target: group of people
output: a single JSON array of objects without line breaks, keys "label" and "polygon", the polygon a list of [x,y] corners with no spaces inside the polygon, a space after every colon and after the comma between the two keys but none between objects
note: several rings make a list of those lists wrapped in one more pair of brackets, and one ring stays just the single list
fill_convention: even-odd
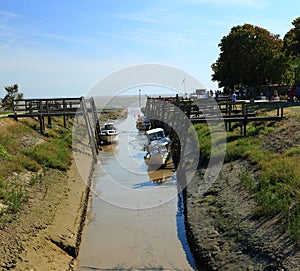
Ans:
[{"label": "group of people", "polygon": [[[224,96],[228,96],[230,97],[232,102],[234,103],[238,100],[242,99],[242,97],[248,98],[252,98],[249,91],[245,91],[245,93],[240,89],[238,92],[232,91],[225,92],[225,90],[223,91],[218,90],[214,93],[217,100],[220,97]],[[290,102],[300,102],[300,87],[295,84],[290,88],[289,87],[287,94],[288,98],[287,101]],[[266,99],[269,101],[279,101],[280,99],[279,94],[277,89],[272,90],[270,86],[267,91],[266,96],[265,96],[262,91],[258,97],[258,99]],[[214,95],[212,91],[207,91],[206,95],[206,98],[210,98]]]},{"label": "group of people", "polygon": [[278,101],[279,99],[279,97],[278,90],[276,89],[273,91],[269,88],[267,92],[267,99],[270,101]]},{"label": "group of people", "polygon": [[[300,86],[298,86],[295,84],[290,88],[289,88],[287,93],[288,99],[287,101],[290,102],[300,102]],[[257,97],[260,99],[265,99],[265,98],[270,101],[279,101],[280,99],[279,94],[277,89],[272,90],[271,87],[269,87],[266,94],[266,98],[261,91],[260,95]],[[231,94],[231,98],[232,102],[236,102],[236,100],[240,98],[240,96],[234,92]]]},{"label": "group of people", "polygon": [[288,101],[291,102],[300,102],[300,86],[296,86],[295,83],[288,91]]}]

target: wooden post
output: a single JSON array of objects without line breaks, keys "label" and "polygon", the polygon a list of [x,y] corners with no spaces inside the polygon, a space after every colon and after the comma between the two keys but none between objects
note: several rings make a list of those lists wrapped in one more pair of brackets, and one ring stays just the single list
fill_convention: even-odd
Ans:
[{"label": "wooden post", "polygon": [[245,104],[245,108],[244,123],[244,136],[246,136],[246,130],[248,119],[247,121],[248,117],[248,106],[249,105]]},{"label": "wooden post", "polygon": [[30,101],[29,104],[29,113],[32,114],[33,112],[32,105],[32,101]]},{"label": "wooden post", "polygon": [[[231,117],[232,109],[233,104],[232,103],[229,99],[229,118]],[[232,130],[231,121],[229,121],[229,131],[231,131]]]},{"label": "wooden post", "polygon": [[43,134],[44,134],[43,123],[43,118],[41,113],[39,116],[40,129],[40,133]]},{"label": "wooden post", "polygon": [[13,105],[14,117],[13,117],[16,122],[18,120],[17,115],[17,109],[16,111],[17,104],[16,106],[16,101],[13,101]]},{"label": "wooden post", "polygon": [[51,129],[52,125],[51,116],[48,116],[48,127],[50,127]]},{"label": "wooden post", "polygon": [[64,98],[63,101],[63,121],[65,129],[67,125],[66,122],[66,113],[65,115],[66,111],[66,102]]}]

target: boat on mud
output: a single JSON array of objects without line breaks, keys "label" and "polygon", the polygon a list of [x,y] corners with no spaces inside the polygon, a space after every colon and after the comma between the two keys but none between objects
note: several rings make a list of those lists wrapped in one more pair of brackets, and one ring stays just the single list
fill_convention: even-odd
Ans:
[{"label": "boat on mud", "polygon": [[136,128],[139,130],[149,130],[151,126],[151,120],[146,117],[142,115],[138,115],[138,117],[136,121]]},{"label": "boat on mud", "polygon": [[169,138],[165,136],[164,130],[161,128],[157,128],[149,130],[146,133],[147,138],[147,142],[144,146],[144,150],[147,151],[147,152],[144,158],[147,164],[158,169],[165,166],[168,160],[170,152],[170,140]]},{"label": "boat on mud", "polygon": [[113,122],[108,122],[104,123],[104,128],[103,126],[100,130],[100,140],[105,144],[110,144],[118,142],[119,138],[119,133],[115,126],[114,126]]}]

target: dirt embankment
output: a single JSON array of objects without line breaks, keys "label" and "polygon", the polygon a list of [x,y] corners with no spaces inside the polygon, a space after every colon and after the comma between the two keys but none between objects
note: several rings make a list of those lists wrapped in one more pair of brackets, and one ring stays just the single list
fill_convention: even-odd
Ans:
[{"label": "dirt embankment", "polygon": [[113,107],[109,108],[104,108],[100,111],[99,116],[100,123],[101,122],[105,122],[109,120],[126,119],[128,114],[128,108],[120,107]]},{"label": "dirt embankment", "polygon": [[28,204],[24,205],[22,209],[14,220],[7,224],[0,232],[1,247],[0,250],[0,270],[50,270],[73,270],[75,264],[74,260],[77,254],[78,248],[78,238],[80,238],[81,223],[85,215],[84,211],[86,203],[85,201],[87,190],[85,183],[82,181],[80,176],[74,162],[66,174],[56,170],[48,170],[44,177],[45,182],[41,186],[37,185],[35,189],[34,197],[30,198]]},{"label": "dirt embankment", "polygon": [[[252,193],[242,183],[238,175],[246,169],[251,173],[253,179],[257,178],[257,169],[245,160],[240,160],[229,164],[224,164],[221,173],[211,188],[204,195],[199,192],[201,176],[200,172],[188,186],[186,197],[186,211],[189,239],[202,270],[238,270],[242,271],[249,270],[300,270],[300,254],[299,247],[291,241],[286,231],[286,225],[282,225],[279,215],[271,218],[254,216],[254,211],[257,205]],[[270,137],[264,139],[263,147],[271,151],[279,153],[293,146],[299,147],[300,143],[299,138],[300,125],[296,119],[287,119],[282,121],[283,126],[278,125]]]},{"label": "dirt embankment", "polygon": [[[41,177],[36,179],[32,179],[33,173],[25,170],[18,173],[14,173],[14,178],[22,181],[28,192],[28,201],[22,204],[21,208],[9,220],[4,223],[1,222],[0,237],[0,270],[5,270],[32,271],[41,270],[45,271],[49,270],[76,270],[76,256],[78,251],[85,215],[89,190],[87,186],[83,181],[78,171],[75,161],[72,159],[71,165],[67,171],[63,171],[56,169],[41,169],[37,175]],[[30,135],[24,137],[25,148],[44,141],[38,133],[30,133]],[[0,126],[4,127],[19,125],[21,121],[17,123],[12,120],[2,120]],[[91,160],[83,157],[82,161],[89,161]],[[92,169],[89,162],[85,166]],[[28,184],[34,180],[35,184]]]}]

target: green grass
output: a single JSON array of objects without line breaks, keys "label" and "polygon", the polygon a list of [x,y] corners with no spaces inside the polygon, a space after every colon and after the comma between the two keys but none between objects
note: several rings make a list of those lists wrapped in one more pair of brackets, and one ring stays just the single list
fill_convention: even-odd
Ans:
[{"label": "green grass", "polygon": [[55,168],[61,170],[67,170],[70,164],[71,158],[71,154],[69,150],[69,144],[61,139],[55,139],[54,141],[42,143],[26,151],[26,155],[30,157],[45,168]]},{"label": "green grass", "polygon": [[9,156],[7,152],[4,147],[0,144],[0,157],[3,159],[7,159]]},{"label": "green grass", "polygon": [[200,147],[200,155],[202,159],[209,159],[210,157],[211,144],[211,140],[210,131],[208,125],[204,124],[196,124],[194,127],[197,134]]},{"label": "green grass", "polygon": [[[240,159],[247,159],[259,172],[257,180],[253,180],[250,173],[251,168],[245,170],[238,175],[243,186],[249,189],[257,203],[257,209],[253,211],[256,216],[271,217],[279,215],[283,224],[290,236],[296,243],[300,242],[300,169],[299,165],[300,157],[300,148],[296,147],[288,149],[282,154],[272,153],[266,149],[262,145],[264,137],[270,137],[275,128],[276,123],[272,122],[267,125],[264,123],[256,123],[247,125],[247,136],[241,136],[239,126],[232,125],[233,130],[227,133],[227,143],[226,148],[225,163],[231,163]],[[206,124],[196,124],[195,128],[198,134],[199,141],[202,158],[209,159],[211,148],[211,136],[209,128]]]},{"label": "green grass", "polygon": [[16,213],[21,207],[23,203],[28,201],[28,192],[23,186],[19,184],[16,184],[12,186],[8,194],[8,198],[5,202],[4,200],[4,204],[8,205],[8,209],[7,209],[9,212]]},{"label": "green grass", "polygon": [[293,147],[295,148],[288,149],[285,153],[286,156],[290,156],[295,157],[300,156],[300,148]]},{"label": "green grass", "polygon": [[[0,199],[5,206],[7,206],[5,209],[6,212],[15,213],[20,209],[23,203],[28,201],[28,192],[25,187],[21,184],[17,182],[12,182],[14,183],[10,184],[6,181],[1,179],[0,182]],[[2,216],[3,214],[3,209],[2,211]]]},{"label": "green grass", "polygon": [[[3,119],[0,120],[8,123],[1,126],[0,135],[0,202],[7,208],[0,210],[0,227],[6,222],[11,220],[17,212],[21,209],[23,204],[27,202],[34,186],[38,183],[43,183],[43,178],[40,170],[47,170],[47,168],[53,168],[66,171],[71,163],[71,137],[72,129],[63,127],[63,123],[62,119],[53,119],[52,128],[47,129],[48,134],[40,135],[38,127],[38,122],[32,119],[28,119],[16,122]],[[28,177],[23,178],[25,171]]]},{"label": "green grass", "polygon": [[197,135],[200,148],[200,158],[202,161],[204,160],[208,161],[211,158],[222,158],[225,154],[226,143],[227,137],[226,139],[226,134],[224,131],[224,127],[221,126],[223,125],[215,126],[211,126],[211,127],[206,124],[197,124],[193,126]]},{"label": "green grass", "polygon": [[256,187],[256,185],[248,170],[246,170],[242,172],[239,175],[239,177],[242,183],[242,185],[250,190],[254,190]]}]

